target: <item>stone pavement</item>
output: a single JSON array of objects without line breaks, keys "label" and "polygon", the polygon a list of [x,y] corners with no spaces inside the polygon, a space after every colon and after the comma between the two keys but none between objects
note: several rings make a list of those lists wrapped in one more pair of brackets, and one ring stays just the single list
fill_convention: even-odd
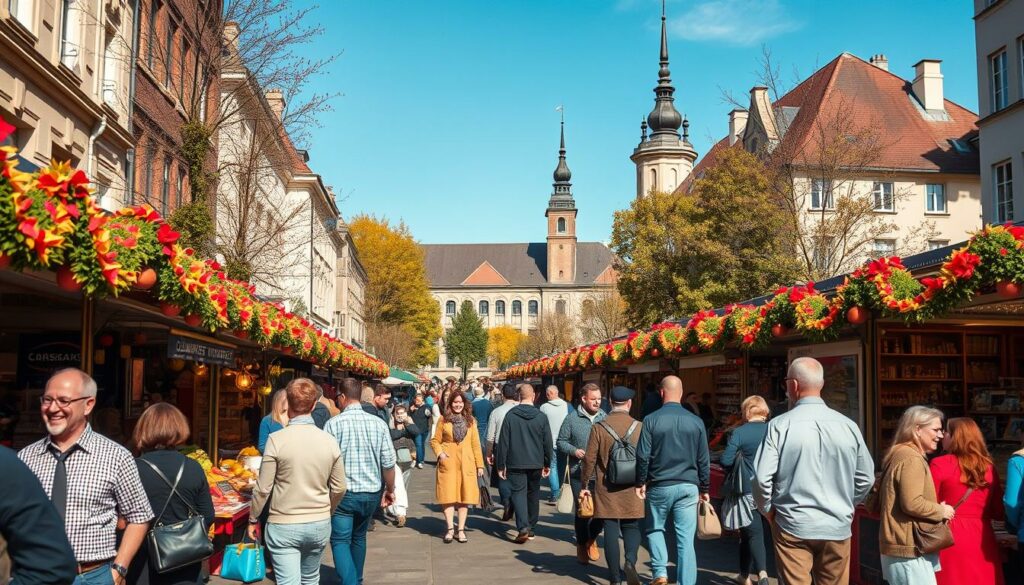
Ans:
[{"label": "stone pavement", "polygon": [[[534,540],[522,545],[510,542],[505,535],[513,524],[500,522],[500,516],[472,509],[467,524],[468,543],[443,544],[444,520],[439,507],[434,502],[434,468],[429,463],[423,470],[413,470],[409,488],[410,506],[407,527],[400,528],[378,524],[376,530],[369,533],[364,585],[475,585],[485,581],[489,585],[511,585],[537,581],[546,584],[587,583],[593,585],[607,585],[607,571],[602,550],[602,560],[587,566],[576,564],[571,516],[556,513],[554,506],[541,503],[541,521]],[[698,542],[699,585],[732,585],[737,562],[738,538],[728,537],[716,541]],[[339,585],[328,546],[321,569],[321,584]],[[650,578],[649,557],[642,547],[639,570],[645,584]],[[214,585],[233,583],[213,576],[210,583]],[[670,566],[669,575],[674,583],[674,567]],[[542,495],[548,495],[545,484]]]}]

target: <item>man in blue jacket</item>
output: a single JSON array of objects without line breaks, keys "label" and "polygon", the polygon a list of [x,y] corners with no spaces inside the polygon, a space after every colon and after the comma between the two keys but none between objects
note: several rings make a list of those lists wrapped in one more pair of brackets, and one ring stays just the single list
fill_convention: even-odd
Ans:
[{"label": "man in blue jacket", "polygon": [[683,388],[682,381],[677,376],[667,376],[661,381],[660,392],[663,403],[661,408],[644,418],[637,453],[637,474],[636,493],[642,499],[646,499],[646,514],[648,521],[646,532],[650,547],[653,578],[651,585],[668,585],[667,568],[668,556],[665,540],[665,529],[669,517],[673,518],[677,542],[677,584],[682,585],[695,585],[697,576],[696,556],[693,541],[696,529],[698,500],[709,501],[710,473],[710,460],[705,425],[701,419],[682,407]]}]

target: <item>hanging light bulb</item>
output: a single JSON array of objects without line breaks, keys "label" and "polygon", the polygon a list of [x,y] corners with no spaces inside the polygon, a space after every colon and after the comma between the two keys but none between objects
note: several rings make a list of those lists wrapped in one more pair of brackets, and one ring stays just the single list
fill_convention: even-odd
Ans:
[{"label": "hanging light bulb", "polygon": [[253,382],[253,378],[248,372],[243,370],[239,372],[235,377],[235,385],[237,389],[242,390],[247,390],[252,387]]}]

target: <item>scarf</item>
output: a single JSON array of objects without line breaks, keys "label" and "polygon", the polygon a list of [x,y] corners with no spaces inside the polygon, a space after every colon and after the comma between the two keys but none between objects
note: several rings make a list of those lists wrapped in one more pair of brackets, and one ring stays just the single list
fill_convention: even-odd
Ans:
[{"label": "scarf", "polygon": [[468,432],[468,425],[464,416],[460,414],[453,414],[449,416],[447,421],[452,424],[452,430],[454,441],[460,443],[464,440]]}]

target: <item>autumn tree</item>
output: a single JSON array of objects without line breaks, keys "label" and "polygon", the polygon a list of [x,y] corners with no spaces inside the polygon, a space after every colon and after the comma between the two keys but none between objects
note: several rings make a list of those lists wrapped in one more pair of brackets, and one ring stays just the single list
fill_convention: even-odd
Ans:
[{"label": "autumn tree", "polygon": [[625,333],[628,329],[628,323],[626,313],[626,303],[616,288],[610,288],[605,290],[597,291],[588,294],[583,298],[577,322],[577,328],[580,343],[594,343],[610,339]]},{"label": "autumn tree", "polygon": [[372,331],[385,332],[385,325],[399,325],[405,329],[415,344],[408,363],[409,367],[434,363],[437,358],[436,340],[441,336],[440,307],[430,294],[423,249],[418,245],[403,222],[393,226],[387,219],[366,215],[357,215],[349,223],[349,230],[368,277],[368,284],[364,294],[364,313],[367,326],[368,344],[375,348],[375,342],[386,340],[372,338]]},{"label": "autumn tree", "polygon": [[391,323],[371,324],[367,326],[367,343],[372,348],[376,356],[387,363],[402,368],[412,368],[417,365],[414,360],[414,356],[416,348],[416,339],[414,333],[408,325]]},{"label": "autumn tree", "polygon": [[465,380],[472,364],[483,360],[487,357],[488,341],[488,334],[475,310],[471,301],[465,300],[461,305],[444,337],[444,341],[446,353],[462,371],[462,379]]},{"label": "autumn tree", "polygon": [[488,330],[487,354],[492,366],[502,370],[519,359],[522,347],[526,340],[526,336],[519,329],[506,325],[501,325]]},{"label": "autumn tree", "polygon": [[761,295],[778,284],[791,282],[799,273],[792,257],[792,242],[787,236],[785,207],[772,196],[770,173],[757,157],[739,148],[731,148],[724,151],[715,165],[688,190],[671,193],[655,193],[635,201],[629,209],[616,213],[612,235],[612,247],[620,261],[619,290],[627,304],[626,315],[631,326],[641,326]]},{"label": "autumn tree", "polygon": [[575,325],[572,320],[565,314],[553,312],[547,312],[539,316],[536,328],[530,330],[521,352],[521,359],[530,359],[554,353],[576,345],[578,338]]}]

